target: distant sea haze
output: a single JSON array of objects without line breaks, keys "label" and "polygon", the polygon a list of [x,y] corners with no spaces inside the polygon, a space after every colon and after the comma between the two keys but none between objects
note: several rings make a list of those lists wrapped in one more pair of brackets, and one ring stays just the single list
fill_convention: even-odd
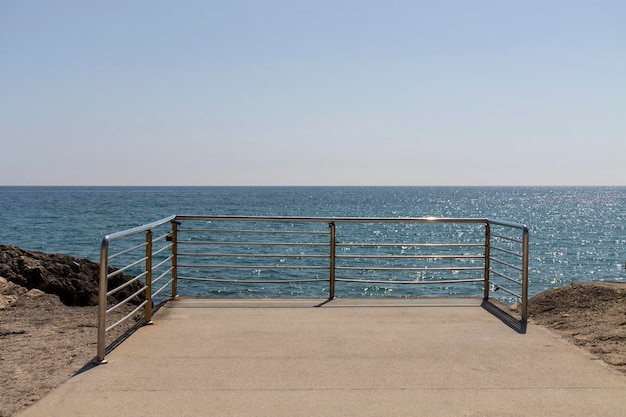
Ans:
[{"label": "distant sea haze", "polygon": [[0,187],[0,243],[14,245],[27,249],[53,253],[62,253],[99,261],[100,241],[104,235],[157,220],[173,214],[267,216],[366,217],[463,217],[500,219],[526,224],[530,230],[530,290],[531,296],[546,289],[563,286],[576,281],[626,281],[626,187]]}]

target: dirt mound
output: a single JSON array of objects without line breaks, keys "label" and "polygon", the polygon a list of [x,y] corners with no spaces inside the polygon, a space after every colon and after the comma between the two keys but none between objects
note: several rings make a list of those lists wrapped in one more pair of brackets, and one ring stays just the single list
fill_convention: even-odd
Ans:
[{"label": "dirt mound", "polygon": [[551,329],[577,345],[589,351],[607,363],[614,366],[621,371],[626,374],[626,283],[602,282],[586,282],[584,283],[575,283],[570,286],[547,291],[536,296],[529,300],[529,314],[532,320]]}]

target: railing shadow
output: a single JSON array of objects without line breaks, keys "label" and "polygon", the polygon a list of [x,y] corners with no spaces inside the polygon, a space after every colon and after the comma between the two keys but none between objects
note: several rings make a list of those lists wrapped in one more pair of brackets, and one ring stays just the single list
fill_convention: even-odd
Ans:
[{"label": "railing shadow", "polygon": [[[136,322],[136,323],[108,345],[106,346],[105,350],[105,354],[108,355],[125,341],[139,329],[144,326],[148,324],[144,318],[142,318]],[[87,363],[76,372],[73,376],[77,376],[98,366],[102,364],[96,356]],[[153,306],[152,313],[153,315],[171,299],[166,299]]]},{"label": "railing shadow", "polygon": [[527,322],[522,320],[511,313],[509,308],[503,304],[500,303],[495,300],[488,299],[483,301],[480,306],[510,328],[520,334],[525,334],[527,330]]}]

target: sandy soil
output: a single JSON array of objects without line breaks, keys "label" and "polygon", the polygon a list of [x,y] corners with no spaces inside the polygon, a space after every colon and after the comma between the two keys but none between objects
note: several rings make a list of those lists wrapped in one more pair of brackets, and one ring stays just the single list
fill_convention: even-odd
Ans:
[{"label": "sandy soil", "polygon": [[546,327],[593,354],[626,375],[626,283],[599,282],[595,283],[576,283],[569,286],[544,292],[529,300],[529,315],[533,321]]},{"label": "sandy soil", "polygon": [[[28,406],[65,381],[85,366],[90,364],[96,353],[96,307],[69,307],[62,304],[56,296],[39,293],[22,296],[14,303],[0,311],[0,417],[9,417]],[[545,292],[533,298],[529,304],[530,320],[547,327],[597,356],[626,374],[626,283],[580,283],[563,288]],[[107,336],[109,344],[135,323],[131,323]]]},{"label": "sandy soil", "polygon": [[[61,384],[84,367],[89,366],[96,355],[97,347],[97,306],[71,307],[62,304],[57,296],[35,292],[31,295],[23,295],[14,303],[0,311],[0,417],[11,416],[41,398],[54,388]],[[107,333],[107,343],[111,343],[134,325],[135,321],[131,320]],[[131,310],[113,312],[115,321],[122,318]]]}]

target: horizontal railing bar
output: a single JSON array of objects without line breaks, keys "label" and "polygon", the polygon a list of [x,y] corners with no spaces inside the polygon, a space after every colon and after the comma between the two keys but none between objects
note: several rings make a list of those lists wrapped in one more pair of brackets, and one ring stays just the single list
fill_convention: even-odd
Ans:
[{"label": "horizontal railing bar", "polygon": [[510,241],[521,244],[524,242],[521,239],[507,236],[500,235],[492,233],[491,232],[491,237],[494,238],[499,238],[505,240]]},{"label": "horizontal railing bar", "polygon": [[[435,217],[413,218],[402,217],[394,218],[372,217],[310,217],[288,216],[212,216],[187,215],[175,215],[176,220],[199,221],[266,222],[291,222],[295,223],[304,222],[347,223],[458,223],[481,224],[489,223],[506,225],[501,222],[484,218],[439,218]],[[514,227],[521,227],[522,225],[510,223]]]},{"label": "horizontal railing bar", "polygon": [[178,229],[177,232],[180,233],[231,233],[254,234],[275,234],[298,235],[329,235],[329,232],[317,231],[274,231],[268,230],[230,229]]},{"label": "horizontal railing bar", "polygon": [[490,273],[492,273],[502,278],[519,285],[522,285],[522,282],[514,278],[508,276],[502,273],[492,269],[490,269]]},{"label": "horizontal railing bar", "polygon": [[495,246],[491,245],[490,248],[501,252],[509,254],[516,257],[521,258],[523,255],[507,249],[502,248]]},{"label": "horizontal railing bar", "polygon": [[403,268],[381,267],[342,267],[338,266],[334,269],[338,270],[367,271],[483,271],[485,267],[431,267],[433,268],[425,267],[411,267]]},{"label": "horizontal railing bar", "polygon": [[122,273],[144,262],[148,259],[148,257],[144,257],[134,262],[107,275],[107,279],[109,279]]},{"label": "horizontal railing bar", "polygon": [[177,264],[178,268],[186,268],[209,269],[216,269],[220,268],[229,269],[264,269],[268,270],[281,269],[304,270],[327,270],[330,268],[327,266],[284,266],[262,265],[247,266],[227,265],[204,265],[182,264]]},{"label": "horizontal railing bar", "polygon": [[329,255],[295,255],[273,254],[244,254],[238,253],[234,254],[218,253],[201,253],[197,254],[191,253],[178,253],[177,255],[179,258],[184,257],[221,257],[244,258],[299,258],[303,259],[308,258],[329,258]]},{"label": "horizontal railing bar", "polygon": [[228,241],[224,242],[194,241],[179,241],[178,244],[179,246],[184,245],[190,245],[225,246],[289,246],[312,247],[319,247],[321,246],[328,247],[328,243],[310,243],[302,242],[304,243],[284,242],[250,242]]},{"label": "horizontal railing bar", "polygon": [[407,243],[381,243],[377,244],[373,243],[337,243],[335,247],[484,247],[484,244],[480,243],[455,244],[449,243],[438,244],[430,243],[417,244]]},{"label": "horizontal railing bar", "polygon": [[145,248],[147,244],[148,243],[144,242],[137,245],[114,254],[109,256],[108,259],[109,261],[115,258],[125,254],[129,253],[138,249]]},{"label": "horizontal railing bar", "polygon": [[[157,237],[153,237],[152,242],[155,243],[168,238],[170,236],[171,236],[170,232],[167,232]],[[171,247],[172,244],[170,242],[170,244],[165,247]]]},{"label": "horizontal railing bar", "polygon": [[156,296],[157,295],[164,290],[168,288],[169,285],[173,282],[173,278],[172,278],[157,290],[154,293],[153,291],[152,297]]},{"label": "horizontal railing bar", "polygon": [[[414,255],[416,256],[404,255],[336,255],[336,259],[484,259],[484,255]],[[311,258],[328,258],[328,255],[295,255],[273,254],[243,254],[239,253],[235,254],[219,253],[201,253],[197,254],[193,253],[178,253],[178,257],[220,257],[243,258],[298,258],[302,259]]]},{"label": "horizontal railing bar", "polygon": [[405,281],[371,280],[351,279],[339,278],[335,278],[336,281],[356,283],[388,284],[413,285],[443,284],[458,283],[484,282],[483,278],[468,279],[450,280],[424,281]]},{"label": "horizontal railing bar", "polygon": [[228,283],[247,284],[279,284],[302,283],[325,282],[330,281],[327,279],[306,279],[292,280],[294,279],[286,280],[242,280],[220,279],[203,278],[191,277],[178,277],[179,280],[199,281],[204,282]]},{"label": "horizontal railing bar", "polygon": [[105,329],[105,332],[107,332],[120,324],[124,322],[139,312],[140,309],[144,307],[147,303],[147,299],[139,305],[132,311],[127,315],[115,323]]},{"label": "horizontal railing bar", "polygon": [[144,277],[148,274],[148,271],[144,271],[143,273],[125,282],[121,285],[107,292],[107,297],[108,297],[116,293]]},{"label": "horizontal railing bar", "polygon": [[161,248],[160,248],[152,253],[152,257],[153,256],[157,255],[164,251],[168,249],[171,249],[173,245],[171,244],[165,246]]},{"label": "horizontal railing bar", "polygon": [[173,269],[173,267],[170,267],[169,269],[165,271],[160,275],[156,278],[153,279],[152,282],[153,285],[159,281],[164,277],[168,275]]},{"label": "horizontal railing bar", "polygon": [[112,241],[117,240],[136,234],[150,230],[163,225],[170,222],[176,218],[176,214],[163,219],[150,223],[133,228],[128,229],[105,236],[102,241],[103,246],[107,244]]},{"label": "horizontal railing bar", "polygon": [[153,270],[156,270],[165,264],[173,259],[173,256],[169,256],[169,257],[160,262],[152,267]]},{"label": "horizontal railing bar", "polygon": [[490,260],[502,265],[506,266],[519,271],[523,271],[523,268],[519,267],[492,257]]},{"label": "horizontal railing bar", "polygon": [[484,259],[484,255],[420,255],[411,256],[409,255],[389,255],[385,256],[365,255],[336,255],[336,259]]},{"label": "horizontal railing bar", "polygon": [[497,225],[510,227],[520,229],[525,233],[527,233],[529,228],[525,225],[518,223],[507,221],[491,219],[486,219],[487,223],[493,225]]},{"label": "horizontal railing bar", "polygon": [[141,289],[131,295],[124,300],[106,310],[107,315],[111,312],[112,312],[118,308],[122,305],[126,304],[127,302],[143,293],[146,289],[147,287],[145,284]]},{"label": "horizontal railing bar", "polygon": [[496,292],[497,290],[501,290],[509,294],[521,299],[522,297],[521,295],[510,290],[497,284],[491,284],[496,288]]}]

